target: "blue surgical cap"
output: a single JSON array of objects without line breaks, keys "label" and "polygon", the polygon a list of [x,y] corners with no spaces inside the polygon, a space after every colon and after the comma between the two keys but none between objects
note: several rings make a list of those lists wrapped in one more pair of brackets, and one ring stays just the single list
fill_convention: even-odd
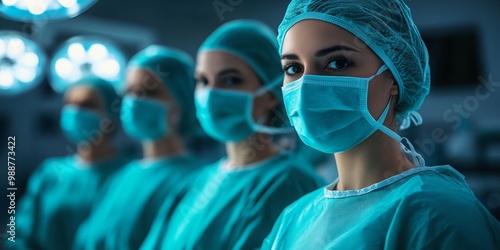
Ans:
[{"label": "blue surgical cap", "polygon": [[194,95],[195,84],[194,75],[194,62],[188,54],[180,50],[164,46],[152,45],[139,52],[131,58],[128,64],[128,68],[137,68],[146,69],[160,79],[161,81],[174,98],[181,110],[181,116],[178,128],[180,133],[184,136],[189,136],[197,132],[195,126],[197,123],[195,116]]},{"label": "blue surgical cap", "polygon": [[399,87],[399,100],[396,108],[398,120],[407,123],[408,114],[415,114],[421,105],[430,88],[430,72],[428,54],[427,50],[418,30],[413,21],[408,6],[401,0],[311,0],[307,1],[301,0],[292,0],[287,9],[283,20],[279,27],[278,33],[279,51],[281,52],[284,38],[288,30],[295,24],[303,20],[314,19],[334,24],[348,31],[358,38],[371,48],[388,67],[392,73]]},{"label": "blue surgical cap", "polygon": [[[283,81],[283,75],[280,58],[278,51],[278,45],[275,38],[275,33],[267,26],[261,22],[250,20],[237,20],[226,23],[218,28],[203,42],[198,51],[198,53],[210,51],[221,51],[226,52],[235,56],[242,60],[254,71],[261,81],[263,85],[269,85],[274,83]],[[271,91],[281,102],[282,99],[281,84],[277,84]]]},{"label": "blue surgical cap", "polygon": [[77,86],[87,86],[91,88],[97,92],[101,96],[105,109],[106,113],[114,120],[118,119],[119,115],[120,101],[121,100],[112,84],[104,79],[94,76],[86,76],[76,82],[68,87],[65,91],[67,91]]}]

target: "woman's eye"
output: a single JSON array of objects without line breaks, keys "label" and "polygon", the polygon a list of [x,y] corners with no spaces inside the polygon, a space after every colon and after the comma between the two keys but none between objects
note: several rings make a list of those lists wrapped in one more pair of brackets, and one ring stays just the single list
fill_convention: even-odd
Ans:
[{"label": "woman's eye", "polygon": [[90,101],[85,101],[79,104],[79,106],[83,108],[90,109],[97,109],[98,107],[97,103]]},{"label": "woman's eye", "polygon": [[284,71],[286,75],[292,76],[293,75],[302,73],[302,68],[300,66],[291,64],[293,65],[288,65],[283,68]]},{"label": "woman's eye", "polygon": [[339,71],[340,70],[344,70],[348,67],[349,67],[351,63],[348,60],[344,59],[336,59],[332,60],[328,63],[327,68]]},{"label": "woman's eye", "polygon": [[152,89],[150,89],[146,90],[146,96],[149,97],[154,97],[159,96],[158,89],[156,88]]},{"label": "woman's eye", "polygon": [[199,85],[197,84],[204,86],[208,85],[208,81],[205,79],[195,79],[196,84]]},{"label": "woman's eye", "polygon": [[241,83],[241,79],[236,77],[228,77],[223,80],[223,84],[226,85],[230,86],[237,85]]}]

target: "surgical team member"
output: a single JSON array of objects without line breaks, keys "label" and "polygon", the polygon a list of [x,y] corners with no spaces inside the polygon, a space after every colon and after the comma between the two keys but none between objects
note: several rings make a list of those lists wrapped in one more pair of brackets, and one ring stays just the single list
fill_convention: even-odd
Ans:
[{"label": "surgical team member", "polygon": [[312,0],[308,1],[292,1],[279,28],[278,38],[285,77],[282,90],[287,113],[302,140],[307,144],[321,151],[335,154],[339,178],[326,188],[307,195],[285,209],[263,245],[263,249],[500,249],[500,224],[475,197],[461,174],[448,165],[427,167],[408,141],[397,134],[397,125],[409,126],[409,118],[419,124],[421,120],[416,112],[428,93],[430,85],[428,54],[406,4],[400,0],[333,0],[329,1]]},{"label": "surgical team member", "polygon": [[190,154],[185,144],[195,128],[194,90],[195,84],[193,77],[194,63],[190,56],[179,50],[162,46],[152,45],[141,51],[131,58],[127,72],[127,93],[123,99],[121,113],[121,120],[126,133],[135,139],[142,142],[144,158],[131,163],[124,169],[117,173],[106,187],[106,192],[94,205],[92,214],[79,229],[74,249],[138,249],[146,236],[161,204],[166,209],[173,210],[192,180],[193,174],[203,163]]},{"label": "surgical team member", "polygon": [[29,180],[26,192],[20,202],[18,214],[16,214],[17,224],[16,241],[6,248],[19,249],[47,249],[54,250],[71,248],[74,236],[78,227],[89,214],[93,199],[100,191],[105,181],[117,170],[128,163],[112,146],[110,140],[117,126],[114,122],[118,115],[112,107],[120,101],[113,87],[107,82],[99,78],[87,77],[68,87],[64,95],[64,106],[61,113],[60,125],[66,137],[77,144],[76,154],[64,157],[47,159],[33,174]]},{"label": "surgical team member", "polygon": [[164,229],[149,235],[141,249],[252,249],[260,246],[282,209],[305,194],[319,188],[320,181],[307,163],[294,155],[286,152],[282,152],[273,146],[271,133],[278,132],[284,128],[269,127],[278,123],[273,117],[273,112],[281,103],[279,92],[282,79],[276,40],[273,33],[267,26],[255,21],[240,21],[228,22],[215,30],[203,43],[198,51],[196,69],[197,88],[195,93],[196,115],[207,134],[226,144],[227,156],[209,167],[199,177],[192,188],[181,202]]}]

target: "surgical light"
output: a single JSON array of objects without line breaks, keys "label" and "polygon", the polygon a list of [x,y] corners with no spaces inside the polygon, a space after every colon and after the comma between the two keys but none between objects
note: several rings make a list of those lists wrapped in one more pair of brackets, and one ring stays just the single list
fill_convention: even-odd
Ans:
[{"label": "surgical light", "polygon": [[17,21],[28,22],[43,22],[53,20],[58,20],[70,18],[76,16],[89,8],[98,1],[96,0],[0,0],[0,14],[7,18]]},{"label": "surgical light", "polygon": [[35,86],[41,82],[45,68],[46,58],[41,48],[33,41],[21,34],[13,31],[0,31],[0,94],[5,95],[17,94],[27,90]]},{"label": "surgical light", "polygon": [[76,37],[70,39],[61,46],[55,53],[51,62],[49,80],[54,90],[60,93],[64,91],[67,87],[83,78],[87,76],[96,76],[111,82],[118,92],[122,91],[124,87],[123,83],[125,76],[126,59],[124,55],[116,45],[105,39],[94,37]]}]

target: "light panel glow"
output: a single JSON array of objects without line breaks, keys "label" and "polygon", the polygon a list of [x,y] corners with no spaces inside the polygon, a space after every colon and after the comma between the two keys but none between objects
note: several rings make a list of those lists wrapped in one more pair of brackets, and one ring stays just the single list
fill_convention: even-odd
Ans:
[{"label": "light panel glow", "polygon": [[99,0],[2,0],[0,3],[0,15],[16,21],[29,22],[34,22],[41,21],[43,22],[51,20],[60,20],[73,17],[81,13],[89,8]]},{"label": "light panel glow", "polygon": [[89,37],[76,37],[69,40],[60,47],[56,52],[51,62],[50,79],[50,83],[54,90],[61,93],[69,86],[84,77],[89,76],[95,76],[106,80],[112,83],[117,91],[122,92],[124,83],[126,62],[125,57],[118,47],[111,42],[101,38]]},{"label": "light panel glow", "polygon": [[41,82],[45,68],[46,58],[41,48],[33,41],[18,32],[10,31],[0,31],[0,95],[9,95],[21,93],[35,86]]}]

